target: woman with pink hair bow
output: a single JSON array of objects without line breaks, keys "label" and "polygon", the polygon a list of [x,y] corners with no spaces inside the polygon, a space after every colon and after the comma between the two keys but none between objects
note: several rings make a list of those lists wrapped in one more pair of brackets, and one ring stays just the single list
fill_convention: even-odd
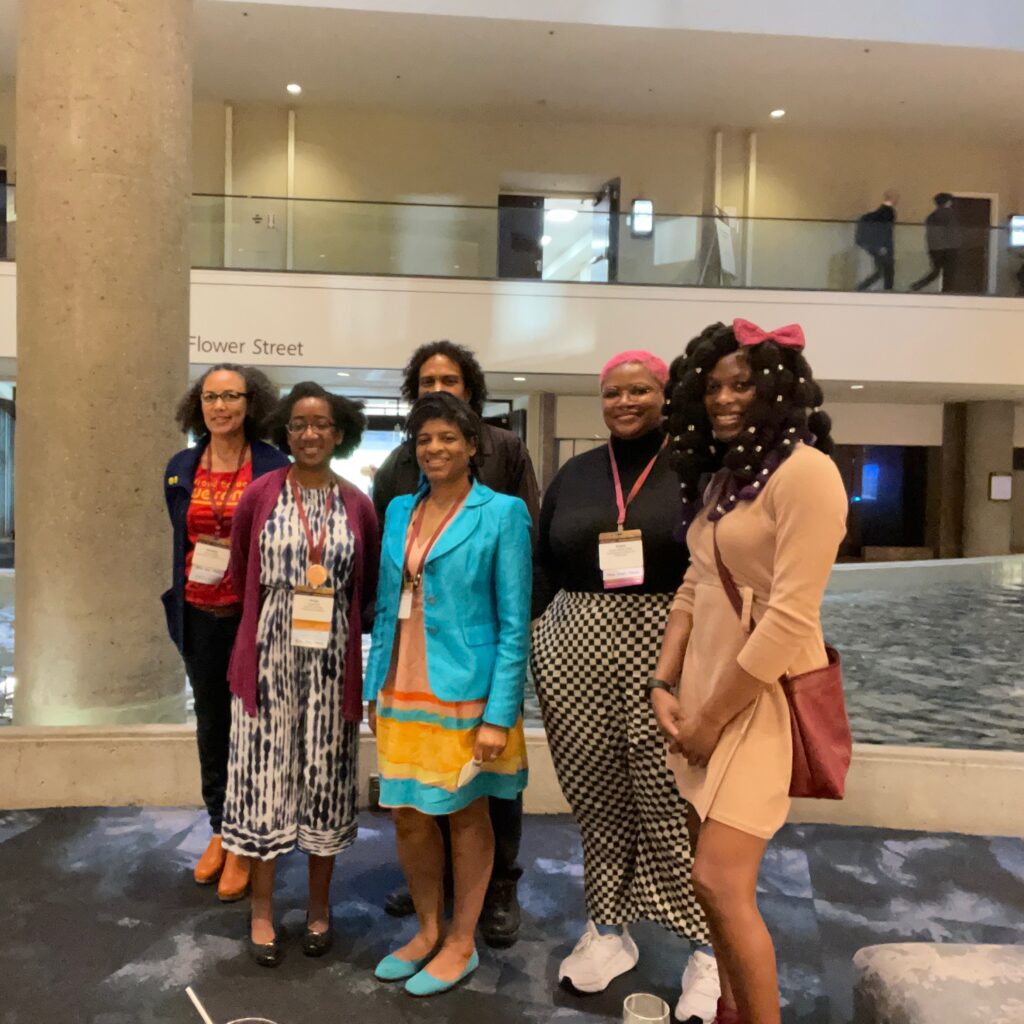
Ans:
[{"label": "woman with pink hair bow", "polygon": [[[582,834],[588,924],[574,950],[560,963],[559,980],[581,993],[602,992],[615,977],[635,967],[639,954],[628,927],[641,917],[659,923],[699,946],[707,941],[706,923],[689,882],[691,854],[686,827],[687,806],[674,783],[646,690],[673,597],[685,570],[678,483],[670,465],[661,421],[668,366],[651,352],[632,350],[614,356],[600,375],[601,407],[610,440],[566,461],[547,489],[542,503],[535,557],[532,667],[557,776]],[[719,993],[715,960],[706,947],[690,958],[676,1015],[680,1020],[711,1019]]]},{"label": "woman with pink hair bow", "polygon": [[673,460],[679,475],[691,564],[671,609],[651,693],[658,722],[668,740],[680,791],[694,810],[691,823],[696,844],[692,881],[710,926],[723,988],[715,1024],[780,1024],[780,1006],[773,943],[756,904],[757,876],[767,843],[788,817],[793,761],[790,715],[780,678],[819,670],[829,663],[819,622],[821,601],[845,528],[848,502],[840,474],[828,456],[832,449],[829,417],[819,409],[823,396],[803,355],[804,334],[797,324],[766,332],[744,319],[708,327],[675,363],[667,423]]}]

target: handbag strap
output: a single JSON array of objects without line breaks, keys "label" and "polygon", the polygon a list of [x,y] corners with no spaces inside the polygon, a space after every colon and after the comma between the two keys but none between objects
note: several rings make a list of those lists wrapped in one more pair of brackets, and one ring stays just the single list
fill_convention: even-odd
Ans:
[{"label": "handbag strap", "polygon": [[725,564],[721,554],[717,539],[718,522],[713,522],[713,544],[716,566],[725,592],[738,618],[742,620],[743,616],[743,601],[740,591]]}]

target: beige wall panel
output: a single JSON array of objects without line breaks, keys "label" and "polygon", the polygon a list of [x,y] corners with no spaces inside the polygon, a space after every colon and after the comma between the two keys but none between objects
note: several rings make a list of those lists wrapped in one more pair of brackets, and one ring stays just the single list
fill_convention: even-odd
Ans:
[{"label": "beige wall panel", "polygon": [[832,437],[838,444],[942,446],[943,408],[942,404],[840,403],[828,402],[824,407],[833,421]]},{"label": "beige wall panel", "polygon": [[493,206],[501,186],[516,187],[518,175],[524,183],[536,175],[566,179],[567,190],[573,178],[585,176],[596,181],[621,176],[624,206],[640,193],[651,199],[662,212],[692,212],[700,208],[708,131],[702,128],[666,129],[622,125],[556,124],[521,122],[482,122],[324,107],[303,107],[297,116],[296,193],[301,196],[379,200],[406,200],[431,197],[435,200]]},{"label": "beige wall panel", "polygon": [[14,177],[15,165],[15,94],[12,86],[0,90],[0,147],[6,147],[6,156],[2,166],[6,167],[9,182]]},{"label": "beige wall panel", "polygon": [[192,139],[194,157],[192,183],[193,193],[204,193],[208,195],[193,198],[191,212],[191,230],[190,241],[193,266],[218,267],[223,265],[225,208],[224,200],[217,197],[223,194],[225,175],[225,105],[222,101],[195,99],[193,106]]},{"label": "beige wall panel", "polygon": [[1021,179],[1020,165],[1015,163],[1013,147],[999,142],[983,142],[931,137],[802,133],[780,127],[763,130],[758,137],[758,215],[766,217],[803,217],[850,220],[877,205],[885,188],[894,187],[901,191],[900,221],[921,222],[933,208],[931,197],[938,191],[996,192],[1006,204],[1019,195]]}]

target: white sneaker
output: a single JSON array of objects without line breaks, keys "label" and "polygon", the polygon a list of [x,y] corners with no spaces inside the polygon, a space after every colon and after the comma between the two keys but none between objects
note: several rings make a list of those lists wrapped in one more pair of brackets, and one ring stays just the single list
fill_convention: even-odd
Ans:
[{"label": "white sneaker", "polygon": [[638,948],[624,925],[621,934],[600,934],[592,921],[588,921],[587,927],[571,954],[562,961],[559,968],[559,981],[568,981],[578,992],[590,994],[603,992],[614,978],[629,971],[637,964],[639,957]]},{"label": "white sneaker", "polygon": [[717,962],[715,958],[701,951],[696,951],[690,958],[682,976],[682,991],[675,1010],[675,1017],[682,1024],[686,1024],[695,1018],[705,1024],[710,1024],[715,1018],[718,1000],[721,992]]}]

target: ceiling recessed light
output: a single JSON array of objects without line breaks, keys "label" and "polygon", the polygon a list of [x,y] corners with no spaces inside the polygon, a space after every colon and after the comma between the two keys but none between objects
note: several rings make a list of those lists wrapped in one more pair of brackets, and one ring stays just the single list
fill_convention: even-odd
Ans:
[{"label": "ceiling recessed light", "polygon": [[851,384],[851,390],[863,390],[866,386],[862,384]]},{"label": "ceiling recessed light", "polygon": [[512,378],[514,382],[525,382],[527,378],[522,376],[515,376]]},{"label": "ceiling recessed light", "polygon": [[302,93],[302,88],[300,84],[296,83],[289,83],[286,87],[287,92],[292,95],[298,95]]},{"label": "ceiling recessed light", "polygon": [[341,377],[348,377],[351,375],[347,372],[343,371],[337,371],[337,375]]},{"label": "ceiling recessed light", "polygon": [[770,116],[775,119],[780,119],[786,115],[786,111],[780,108],[774,110],[770,112]]}]

